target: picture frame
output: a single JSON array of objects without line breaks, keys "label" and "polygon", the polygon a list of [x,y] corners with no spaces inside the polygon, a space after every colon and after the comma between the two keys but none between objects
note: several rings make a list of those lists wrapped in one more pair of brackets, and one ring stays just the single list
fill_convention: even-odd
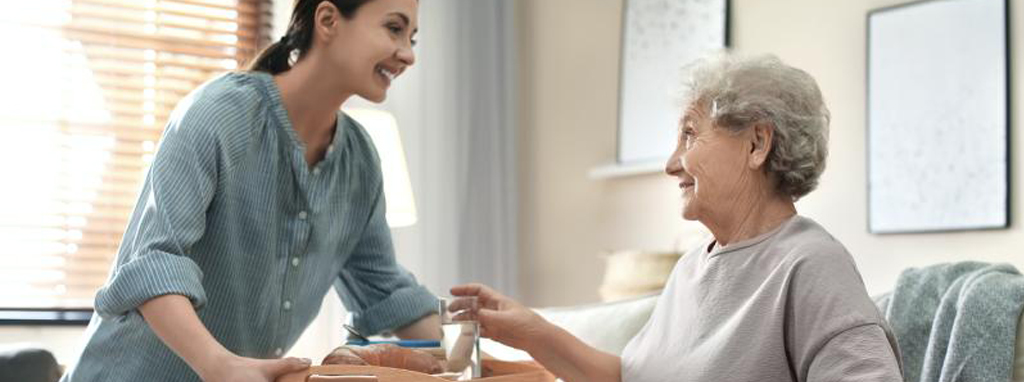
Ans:
[{"label": "picture frame", "polygon": [[876,234],[938,232],[1008,228],[1010,224],[1010,42],[1007,0],[924,0],[870,11],[867,17],[867,138],[868,231]]},{"label": "picture frame", "polygon": [[730,0],[624,0],[620,62],[619,106],[617,148],[617,161],[619,165],[655,164],[658,169],[675,149],[678,119],[683,105],[678,105],[686,76],[685,67],[707,54],[722,50],[729,46]]}]

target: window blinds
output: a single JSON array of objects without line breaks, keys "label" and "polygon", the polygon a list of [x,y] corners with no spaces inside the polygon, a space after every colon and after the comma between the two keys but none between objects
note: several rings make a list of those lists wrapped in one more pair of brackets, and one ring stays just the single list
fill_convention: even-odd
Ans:
[{"label": "window blinds", "polygon": [[0,5],[0,32],[0,81],[4,89],[0,94],[0,218],[0,308],[91,308],[95,292],[105,281],[166,120],[176,103],[192,89],[218,74],[240,68],[269,40],[272,0],[32,0]]}]

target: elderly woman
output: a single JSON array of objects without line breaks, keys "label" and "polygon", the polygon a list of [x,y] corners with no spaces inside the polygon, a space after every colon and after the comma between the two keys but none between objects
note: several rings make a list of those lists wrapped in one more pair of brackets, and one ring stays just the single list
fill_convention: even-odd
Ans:
[{"label": "elderly woman", "polygon": [[453,296],[478,296],[482,306],[478,313],[483,335],[525,351],[561,378],[569,382],[632,381],[902,381],[898,352],[887,325],[868,295],[852,258],[841,244],[813,220],[798,215],[793,203],[813,190],[825,167],[829,114],[815,81],[806,73],[769,56],[744,59],[724,55],[694,67],[676,150],[667,163],[665,173],[677,179],[684,203],[682,217],[703,223],[714,237],[679,260],[648,322],[624,349],[621,357],[595,350],[512,300],[480,284],[453,287]]}]

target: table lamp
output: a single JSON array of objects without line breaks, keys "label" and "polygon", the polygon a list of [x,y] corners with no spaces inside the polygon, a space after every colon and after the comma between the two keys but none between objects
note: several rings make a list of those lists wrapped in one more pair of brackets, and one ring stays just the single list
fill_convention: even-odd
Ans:
[{"label": "table lamp", "polygon": [[361,108],[344,109],[344,112],[361,124],[371,137],[380,158],[383,177],[383,183],[387,206],[386,217],[389,226],[393,228],[411,226],[417,222],[417,214],[407,164],[399,132],[395,118],[389,113],[381,110]]}]

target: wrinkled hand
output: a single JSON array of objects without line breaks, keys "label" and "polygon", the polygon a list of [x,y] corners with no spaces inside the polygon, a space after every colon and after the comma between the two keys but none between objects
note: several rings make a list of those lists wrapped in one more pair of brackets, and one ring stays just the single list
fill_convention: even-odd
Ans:
[{"label": "wrinkled hand", "polygon": [[[543,333],[551,324],[530,309],[482,284],[466,284],[453,287],[450,292],[453,296],[460,297],[476,296],[479,305],[476,316],[481,328],[481,336],[492,339],[503,344],[519,349],[530,351],[531,346],[540,344]],[[451,304],[448,309],[453,312],[469,308],[470,300],[460,299],[455,299]]]},{"label": "wrinkled hand", "polygon": [[294,358],[274,359],[259,359],[234,356],[224,362],[221,367],[202,376],[203,382],[273,382],[279,377],[288,373],[301,371],[309,368],[311,361],[307,359]]}]

